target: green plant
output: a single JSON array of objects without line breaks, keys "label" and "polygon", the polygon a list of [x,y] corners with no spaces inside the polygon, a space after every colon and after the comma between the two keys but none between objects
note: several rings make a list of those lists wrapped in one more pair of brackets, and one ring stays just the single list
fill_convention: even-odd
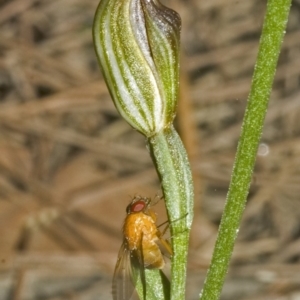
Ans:
[{"label": "green plant", "polygon": [[[189,236],[193,215],[193,187],[191,174],[186,152],[178,135],[172,124],[176,113],[179,78],[179,48],[180,18],[175,12],[163,6],[155,0],[101,0],[96,13],[93,31],[94,43],[100,66],[116,107],[130,125],[145,136],[149,150],[161,182],[170,225],[173,251],[170,291],[170,299],[184,299],[185,292],[186,262]],[[278,58],[290,7],[291,0],[269,0],[261,38],[259,51],[246,111],[226,204],[212,261],[200,299],[215,300],[219,297],[227,270],[248,193],[258,145],[266,112]],[[168,283],[158,270],[146,270],[147,299],[165,299]],[[137,288],[141,297],[143,294],[143,284],[137,279]]]},{"label": "green plant", "polygon": [[[93,35],[96,52],[105,79],[116,107],[128,123],[146,137],[147,145],[160,179],[167,211],[172,239],[171,277],[170,292],[172,299],[183,299],[185,294],[186,265],[189,235],[193,217],[193,188],[191,172],[185,149],[173,125],[176,112],[179,83],[179,39],[181,24],[180,18],[177,13],[155,1],[125,0],[102,0],[99,5],[95,17]],[[156,270],[145,270],[147,299],[164,299],[161,273]],[[143,295],[143,288],[137,279],[137,289],[140,295]]]}]

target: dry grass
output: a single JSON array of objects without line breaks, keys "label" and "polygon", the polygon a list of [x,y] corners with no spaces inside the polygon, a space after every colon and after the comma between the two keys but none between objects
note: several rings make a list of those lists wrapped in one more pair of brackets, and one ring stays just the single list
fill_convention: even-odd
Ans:
[{"label": "dry grass", "polygon": [[[135,193],[153,197],[159,192],[159,184],[142,136],[132,130],[118,115],[111,101],[97,65],[92,43],[91,30],[93,16],[98,0],[0,0],[0,7],[0,265],[0,299],[28,300],[33,299],[110,299],[110,282],[121,238],[121,228],[126,206]],[[190,154],[196,185],[195,216],[190,255],[187,299],[197,299],[210,258],[225,198],[258,45],[265,3],[257,0],[245,1],[174,1],[168,1],[181,15],[183,20],[181,101],[177,121],[178,128]],[[222,299],[300,299],[300,121],[300,25],[299,0],[295,0],[281,56],[247,207]]]}]

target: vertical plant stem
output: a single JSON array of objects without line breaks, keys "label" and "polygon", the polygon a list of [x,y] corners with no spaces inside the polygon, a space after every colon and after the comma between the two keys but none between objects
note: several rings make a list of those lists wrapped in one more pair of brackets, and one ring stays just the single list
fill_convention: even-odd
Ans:
[{"label": "vertical plant stem", "polygon": [[221,222],[212,260],[200,298],[202,300],[215,300],[219,298],[237,234],[249,189],[257,151],[271,90],[281,45],[285,31],[291,3],[291,0],[268,0],[267,9],[262,32],[257,60],[245,115],[242,127],[242,131],[238,146],[237,152],[226,203],[225,208]]},{"label": "vertical plant stem", "polygon": [[173,251],[171,271],[171,300],[181,300],[185,298],[186,265],[189,240],[189,234],[193,217],[193,188],[191,172],[186,152],[181,140],[173,126],[171,126],[148,139],[148,143],[151,155],[160,178],[164,195],[168,216],[169,217]]}]

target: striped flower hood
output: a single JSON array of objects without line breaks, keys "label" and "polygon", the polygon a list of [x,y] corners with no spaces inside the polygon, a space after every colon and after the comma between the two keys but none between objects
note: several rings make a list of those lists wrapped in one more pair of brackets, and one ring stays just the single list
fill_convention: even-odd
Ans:
[{"label": "striped flower hood", "polygon": [[154,0],[101,0],[95,15],[93,33],[95,48],[100,66],[116,108],[129,124],[143,134],[149,137],[172,124],[175,114],[177,103],[179,84],[179,48],[181,21],[177,13]]}]

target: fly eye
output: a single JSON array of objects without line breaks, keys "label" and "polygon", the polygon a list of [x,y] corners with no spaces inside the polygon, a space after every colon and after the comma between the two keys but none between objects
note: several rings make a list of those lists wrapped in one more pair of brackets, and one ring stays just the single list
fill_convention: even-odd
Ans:
[{"label": "fly eye", "polygon": [[140,201],[136,201],[135,203],[131,204],[127,207],[127,213],[131,213],[140,212],[144,210],[146,206],[146,202],[142,200],[138,200]]}]

